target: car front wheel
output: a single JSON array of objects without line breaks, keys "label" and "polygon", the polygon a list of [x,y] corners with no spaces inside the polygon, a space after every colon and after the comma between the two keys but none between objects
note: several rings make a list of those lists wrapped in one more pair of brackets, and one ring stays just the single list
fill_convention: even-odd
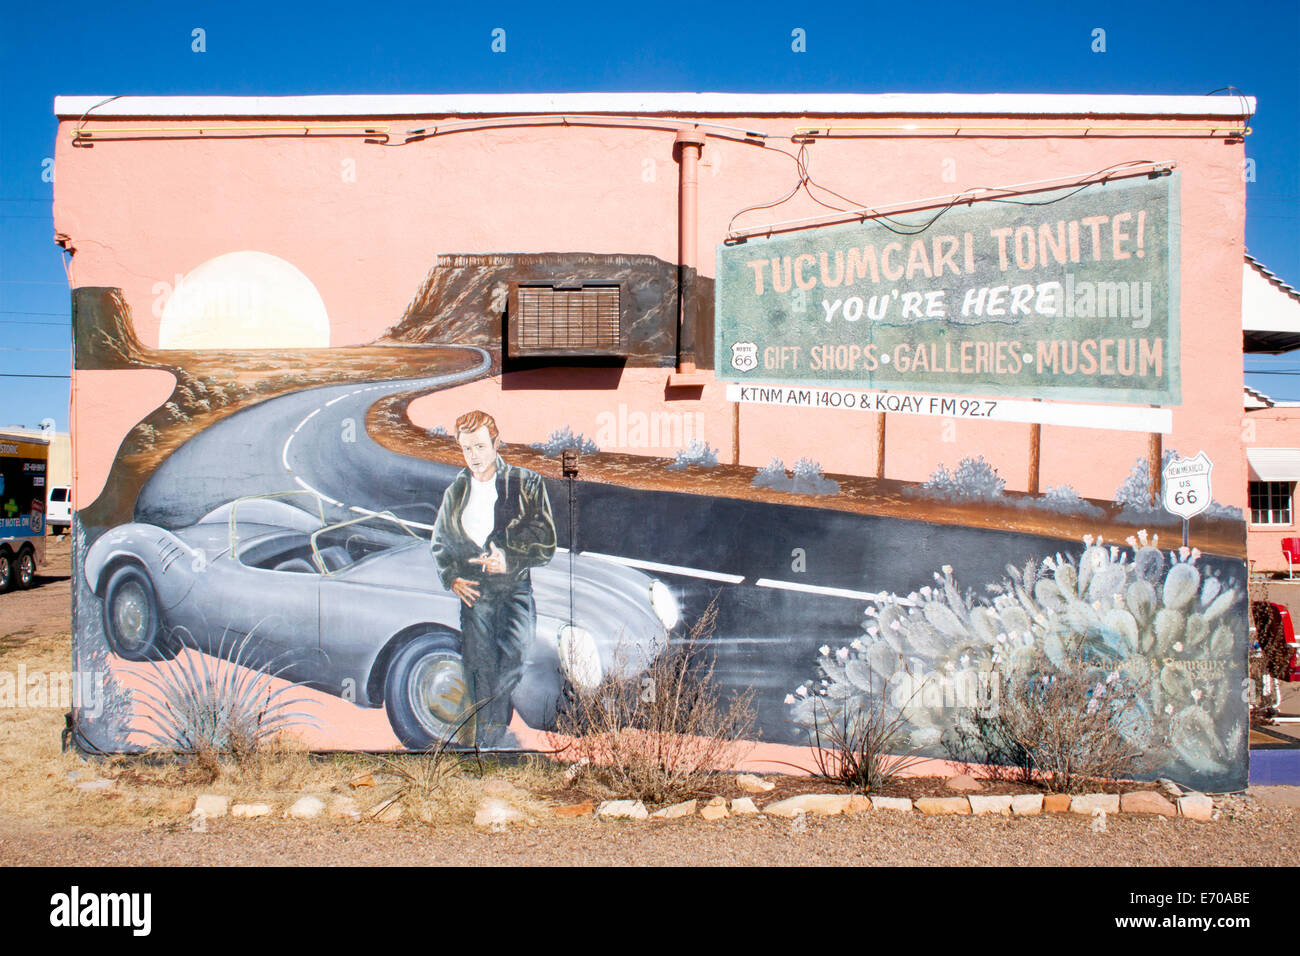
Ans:
[{"label": "car front wheel", "polygon": [[391,662],[386,675],[384,693],[385,708],[392,728],[403,745],[412,750],[427,749],[443,741],[456,745],[472,740],[472,720],[458,730],[470,702],[470,694],[458,643],[453,636],[441,634],[425,634],[415,638],[400,649]]},{"label": "car front wheel", "polygon": [[103,609],[103,620],[106,637],[111,648],[118,656],[133,661],[164,660],[175,657],[176,649],[173,642],[166,636],[158,605],[156,593],[149,577],[141,567],[126,565],[114,571],[104,592]]},{"label": "car front wheel", "polygon": [[14,563],[13,556],[7,551],[0,551],[0,594],[9,591],[13,585],[14,577]]}]

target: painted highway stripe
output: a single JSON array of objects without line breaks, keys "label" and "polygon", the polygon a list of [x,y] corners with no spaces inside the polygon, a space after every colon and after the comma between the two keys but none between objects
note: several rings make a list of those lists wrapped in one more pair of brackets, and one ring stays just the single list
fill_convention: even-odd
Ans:
[{"label": "painted highway stripe", "polygon": [[337,507],[343,507],[343,503],[335,500],[309,485],[300,477],[294,475],[294,480],[301,488],[310,493],[317,495],[322,499]]},{"label": "painted highway stripe", "polygon": [[805,584],[793,582],[762,578],[755,582],[755,586],[798,591],[823,595],[840,597],[858,600],[879,601],[883,599],[883,595],[879,593],[866,592],[840,588]]},{"label": "painted highway stripe", "polygon": [[308,421],[314,416],[321,411],[321,407],[317,407],[304,418],[295,428],[293,433],[297,434]]},{"label": "painted highway stripe", "polygon": [[348,397],[349,397],[349,393],[345,393],[325,403],[325,407],[328,407]]},{"label": "painted highway stripe", "polygon": [[292,433],[284,444],[282,451],[282,460],[284,468],[288,471],[292,472],[292,468],[289,464],[287,456],[289,448],[294,436]]},{"label": "painted highway stripe", "polygon": [[744,582],[744,575],[737,575],[628,558],[620,556],[584,551],[584,555],[607,560],[616,563],[636,568],[724,582],[734,584]]}]

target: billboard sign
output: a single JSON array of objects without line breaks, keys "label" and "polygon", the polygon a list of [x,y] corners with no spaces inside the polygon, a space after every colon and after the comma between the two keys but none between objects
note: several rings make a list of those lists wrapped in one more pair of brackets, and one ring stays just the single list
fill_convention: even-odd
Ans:
[{"label": "billboard sign", "polygon": [[1180,404],[1178,283],[1179,175],[1174,172],[947,207],[941,210],[826,227],[718,246],[715,313],[719,378],[730,381],[1167,405]]}]

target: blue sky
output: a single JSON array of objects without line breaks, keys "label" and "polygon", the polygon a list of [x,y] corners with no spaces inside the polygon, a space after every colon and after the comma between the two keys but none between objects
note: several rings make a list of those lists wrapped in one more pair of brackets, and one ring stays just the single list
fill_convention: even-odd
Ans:
[{"label": "blue sky", "polygon": [[[52,243],[51,185],[42,175],[54,147],[53,97],[58,94],[294,94],[317,93],[580,91],[1072,92],[1202,94],[1231,85],[1259,100],[1246,148],[1257,177],[1248,187],[1246,247],[1273,271],[1300,288],[1300,2],[1145,4],[1127,2],[971,3],[669,4],[420,4],[247,2],[185,4],[101,3],[11,4],[0,16],[0,424],[35,424],[48,416],[67,428],[68,380],[7,375],[67,375],[69,363],[68,292],[59,251]],[[1246,367],[1285,370],[1281,375],[1247,375],[1247,382],[1278,398],[1300,399],[1299,355],[1250,359]],[[507,53],[490,52],[491,30],[506,29]],[[790,51],[791,30],[806,30],[807,53]],[[191,30],[206,30],[206,53],[191,52]],[[1106,52],[1092,52],[1092,30],[1106,30]]]}]

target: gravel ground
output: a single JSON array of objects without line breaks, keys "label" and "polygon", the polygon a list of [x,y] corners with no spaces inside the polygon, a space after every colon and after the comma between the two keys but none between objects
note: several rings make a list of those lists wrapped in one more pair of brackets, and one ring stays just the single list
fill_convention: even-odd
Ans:
[{"label": "gravel ground", "polygon": [[[57,758],[58,711],[8,710],[2,716],[10,722],[32,721],[49,756],[26,761],[31,781],[8,777],[0,820],[0,866],[286,865],[650,865],[762,866],[785,865],[1074,865],[1266,866],[1290,863],[1280,849],[1289,846],[1300,823],[1300,787],[1253,788],[1251,801],[1236,801],[1215,824],[1122,815],[1108,818],[1106,832],[1094,832],[1092,819],[1065,814],[1020,819],[955,817],[935,818],[878,811],[847,818],[808,818],[803,824],[782,819],[733,819],[723,822],[598,823],[593,819],[490,834],[465,825],[441,826],[215,820],[200,834],[181,821],[141,825],[105,824],[90,826],[62,805],[52,806],[52,796],[64,793],[64,762]],[[50,561],[36,590],[6,595],[0,631],[0,666],[12,669],[18,661],[68,640],[70,558],[66,540],[50,543]],[[33,749],[31,736],[11,735],[11,745]],[[792,792],[809,788],[807,782],[783,782]]]},{"label": "gravel ground", "polygon": [[808,819],[803,832],[789,820],[731,820],[719,823],[590,823],[489,833],[463,827],[423,828],[354,824],[300,824],[222,820],[209,822],[207,832],[195,833],[182,825],[141,830],[37,829],[16,818],[0,818],[0,865],[302,865],[306,866],[401,865],[665,865],[724,866],[847,865],[1270,866],[1290,863],[1278,849],[1289,846],[1300,820],[1300,809],[1258,807],[1238,818],[1206,824],[1159,818],[1110,817],[1105,832],[1093,832],[1091,819],[1064,814],[1020,819],[903,816],[881,811],[848,818]]}]

